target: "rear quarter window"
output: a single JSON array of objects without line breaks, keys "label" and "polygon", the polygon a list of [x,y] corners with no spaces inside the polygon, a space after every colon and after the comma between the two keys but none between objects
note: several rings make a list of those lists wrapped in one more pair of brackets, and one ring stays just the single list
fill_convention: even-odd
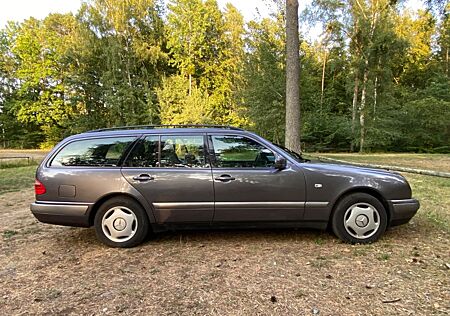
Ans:
[{"label": "rear quarter window", "polygon": [[121,158],[126,150],[137,137],[111,137],[109,138],[101,138],[80,140],[74,141],[66,145],[63,149],[58,152],[49,165],[55,167],[71,167],[76,166],[99,167],[113,167],[117,166]]}]

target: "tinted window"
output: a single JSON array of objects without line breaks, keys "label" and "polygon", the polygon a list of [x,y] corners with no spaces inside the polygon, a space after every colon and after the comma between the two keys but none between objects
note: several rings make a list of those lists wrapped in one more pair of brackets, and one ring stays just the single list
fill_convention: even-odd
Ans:
[{"label": "tinted window", "polygon": [[201,168],[210,167],[206,162],[204,150],[204,141],[203,136],[161,136],[161,156],[160,167],[180,167]]},{"label": "tinted window", "polygon": [[124,165],[130,167],[159,167],[158,160],[158,152],[159,136],[148,136],[143,140],[138,142],[128,157]]},{"label": "tinted window", "polygon": [[249,138],[238,136],[211,136],[215,154],[215,163],[217,167],[228,168],[249,168],[272,167],[274,166],[275,156],[273,152],[262,145]]},{"label": "tinted window", "polygon": [[160,155],[159,154],[159,136],[149,136],[135,146],[127,159],[125,165],[129,167],[159,167],[192,168],[206,168],[210,166],[206,162],[204,150],[204,141],[203,136],[181,136],[161,136]]},{"label": "tinted window", "polygon": [[121,157],[128,146],[134,141],[135,137],[121,137],[117,138],[91,139],[71,142],[66,146],[56,155],[50,166],[117,166]]}]

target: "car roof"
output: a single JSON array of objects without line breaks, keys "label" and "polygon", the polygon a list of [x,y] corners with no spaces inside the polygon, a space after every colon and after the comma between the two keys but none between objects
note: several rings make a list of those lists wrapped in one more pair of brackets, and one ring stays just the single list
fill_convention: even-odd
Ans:
[{"label": "car roof", "polygon": [[69,138],[82,138],[86,137],[109,136],[120,136],[146,134],[172,134],[203,133],[218,133],[241,132],[250,133],[240,128],[230,126],[212,125],[150,125],[148,126],[129,126],[109,128],[99,129],[85,132],[80,134],[74,135]]}]

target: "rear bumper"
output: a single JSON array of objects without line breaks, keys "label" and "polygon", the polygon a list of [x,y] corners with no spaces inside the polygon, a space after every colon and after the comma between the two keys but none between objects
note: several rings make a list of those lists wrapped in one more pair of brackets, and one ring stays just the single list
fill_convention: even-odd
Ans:
[{"label": "rear bumper", "polygon": [[35,202],[30,205],[31,212],[40,222],[68,226],[89,227],[89,221],[88,210],[91,204],[62,204],[46,202]]},{"label": "rear bumper", "polygon": [[401,225],[407,223],[417,212],[420,206],[419,200],[413,199],[404,199],[402,200],[390,200],[389,202],[391,210],[391,226]]}]

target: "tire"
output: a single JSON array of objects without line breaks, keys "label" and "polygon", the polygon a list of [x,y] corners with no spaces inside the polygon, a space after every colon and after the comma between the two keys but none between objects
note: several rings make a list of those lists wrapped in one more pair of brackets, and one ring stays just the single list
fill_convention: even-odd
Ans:
[{"label": "tire", "polygon": [[351,244],[359,243],[363,244],[375,242],[385,231],[387,227],[387,212],[383,205],[378,199],[371,195],[364,193],[353,193],[340,200],[336,206],[331,220],[332,228],[335,235],[343,241]]},{"label": "tire", "polygon": [[97,237],[100,241],[109,246],[113,247],[128,248],[136,246],[142,243],[148,235],[150,227],[147,215],[141,205],[132,199],[124,197],[116,197],[108,200],[99,207],[94,219],[94,225]]}]

